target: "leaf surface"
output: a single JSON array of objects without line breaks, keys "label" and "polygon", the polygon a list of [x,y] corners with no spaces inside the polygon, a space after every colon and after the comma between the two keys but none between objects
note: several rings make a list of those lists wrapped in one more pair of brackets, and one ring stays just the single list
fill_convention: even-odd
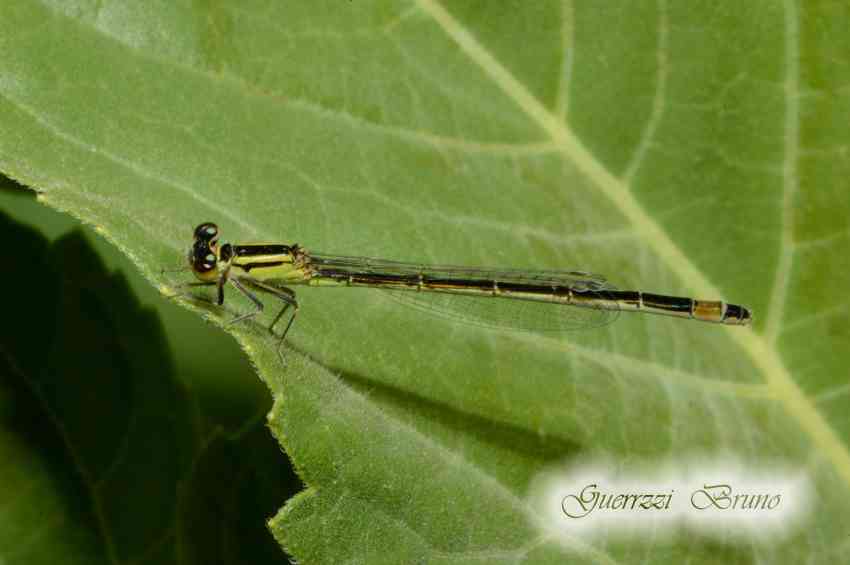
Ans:
[{"label": "leaf surface", "polygon": [[[280,541],[302,562],[366,561],[489,562],[637,561],[714,562],[720,553],[739,561],[831,561],[844,554],[850,517],[844,505],[850,481],[846,318],[848,174],[848,8],[837,3],[753,2],[735,6],[696,2],[536,3],[420,2],[152,3],[131,9],[119,2],[64,4],[9,1],[0,13],[0,77],[0,169],[42,192],[45,202],[94,224],[157,283],[176,284],[159,269],[179,263],[195,223],[217,221],[228,239],[296,242],[315,250],[437,263],[588,270],[607,274],[619,287],[743,303],[756,311],[753,331],[626,314],[606,329],[560,335],[498,333],[425,317],[365,290],[297,289],[302,308],[282,367],[262,323],[231,326],[276,397],[272,427],[310,488],[287,504],[271,525]],[[526,496],[533,477],[550,465],[612,455],[624,465],[688,452],[729,453],[753,462],[780,459],[806,471],[815,485],[814,510],[802,530],[768,544],[685,538],[568,542],[548,537]],[[231,292],[225,309],[205,309],[221,323],[250,306]]]}]

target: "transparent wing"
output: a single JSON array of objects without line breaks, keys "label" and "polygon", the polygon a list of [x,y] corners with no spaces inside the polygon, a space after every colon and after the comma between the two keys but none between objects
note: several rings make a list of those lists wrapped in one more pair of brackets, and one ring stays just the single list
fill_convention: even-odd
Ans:
[{"label": "transparent wing", "polygon": [[532,271],[517,269],[474,268],[455,266],[406,263],[370,258],[313,254],[310,261],[325,272],[344,273],[375,273],[415,277],[420,275],[444,280],[475,281],[493,281],[497,283],[516,283],[538,286],[566,287],[582,295],[585,306],[568,305],[553,301],[548,302],[450,291],[422,291],[383,287],[379,287],[381,294],[396,302],[420,311],[462,323],[482,327],[512,330],[554,332],[594,328],[613,322],[619,315],[618,303],[608,296],[608,291],[617,290],[601,276],[579,271]]},{"label": "transparent wing", "polygon": [[619,311],[615,302],[607,299],[604,292],[589,291],[598,299],[595,307],[580,307],[556,303],[539,302],[528,300],[481,296],[475,296],[446,292],[420,292],[405,290],[381,289],[382,294],[403,305],[440,317],[475,326],[522,331],[556,332],[589,329],[606,325],[617,319]]},{"label": "transparent wing", "polygon": [[331,255],[319,253],[310,253],[310,262],[319,267],[345,271],[383,273],[406,275],[416,275],[423,274],[440,278],[455,279],[482,279],[531,284],[548,284],[568,287],[575,291],[596,290],[616,290],[603,276],[582,271],[534,270],[475,267],[398,262],[375,258]]}]

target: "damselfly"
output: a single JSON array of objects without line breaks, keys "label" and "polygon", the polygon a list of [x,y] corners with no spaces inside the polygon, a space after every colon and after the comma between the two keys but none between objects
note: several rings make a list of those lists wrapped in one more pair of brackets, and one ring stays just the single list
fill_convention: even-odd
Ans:
[{"label": "damselfly", "polygon": [[278,343],[278,354],[298,311],[295,293],[289,286],[298,285],[379,288],[398,300],[427,311],[472,324],[522,330],[557,331],[601,326],[614,320],[621,311],[659,314],[729,325],[749,325],[752,318],[748,308],[720,301],[702,300],[617,289],[601,276],[579,271],[538,271],[515,269],[474,268],[407,263],[371,258],[312,253],[296,244],[262,243],[229,244],[219,242],[219,227],[212,223],[202,223],[194,231],[194,242],[188,253],[188,262],[199,281],[190,285],[216,285],[217,304],[224,305],[224,288],[228,282],[254,304],[254,310],[233,319],[233,323],[255,316],[263,311],[263,303],[253,292],[262,292],[277,297],[285,304],[268,327],[270,331],[288,311],[290,316]]}]

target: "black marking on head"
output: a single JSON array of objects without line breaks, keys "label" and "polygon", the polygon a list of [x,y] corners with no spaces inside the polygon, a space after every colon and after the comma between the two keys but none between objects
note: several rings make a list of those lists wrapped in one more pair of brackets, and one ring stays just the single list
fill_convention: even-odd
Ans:
[{"label": "black marking on head", "polygon": [[219,229],[217,225],[211,222],[206,222],[198,225],[195,229],[194,236],[196,240],[207,242],[217,239],[219,233]]},{"label": "black marking on head", "polygon": [[190,262],[193,270],[199,273],[208,273],[216,268],[217,259],[208,242],[200,240],[196,240],[192,248],[190,255]]}]

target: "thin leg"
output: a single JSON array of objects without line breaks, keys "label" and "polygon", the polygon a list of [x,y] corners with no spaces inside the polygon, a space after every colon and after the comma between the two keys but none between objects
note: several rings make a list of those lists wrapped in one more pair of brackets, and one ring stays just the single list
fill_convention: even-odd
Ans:
[{"label": "thin leg", "polygon": [[[256,308],[254,311],[238,316],[229,321],[227,325],[231,325],[255,316],[263,311],[263,303],[254,295],[235,277],[228,278],[237,290],[252,301]],[[223,297],[222,284],[219,287],[219,294],[222,299]]]},{"label": "thin leg", "polygon": [[215,281],[199,281],[195,282],[189,282],[181,283],[178,287],[187,287],[206,286],[210,286],[219,284]]},{"label": "thin leg", "polygon": [[281,298],[285,303],[284,307],[280,310],[272,322],[269,326],[269,331],[272,332],[274,327],[290,306],[293,307],[293,313],[284,332],[284,336],[292,322],[292,318],[298,310],[298,304],[295,298],[295,294],[291,289],[285,288],[279,289],[290,298],[288,300],[281,296]]},{"label": "thin leg", "polygon": [[[188,287],[194,287],[211,286],[219,284],[215,281],[210,281],[208,282],[189,282],[181,283],[175,286],[176,289],[182,289]],[[179,292],[179,295],[193,300],[197,300],[208,303],[213,304],[213,301],[206,298],[202,298],[194,294],[187,292]]]},{"label": "thin leg", "polygon": [[224,285],[226,284],[227,280],[226,276],[222,276],[218,279],[217,283],[218,301],[218,305],[221,306],[224,304]]},{"label": "thin leg", "polygon": [[295,298],[295,293],[291,289],[284,287],[275,287],[261,283],[255,280],[243,279],[242,282],[255,288],[269,293],[275,296],[285,303],[283,307],[274,318],[268,329],[272,334],[274,327],[287,311],[292,307],[292,313],[283,332],[279,341],[277,350],[282,362],[283,362],[282,346],[286,336],[292,325],[299,308],[298,302]]}]

